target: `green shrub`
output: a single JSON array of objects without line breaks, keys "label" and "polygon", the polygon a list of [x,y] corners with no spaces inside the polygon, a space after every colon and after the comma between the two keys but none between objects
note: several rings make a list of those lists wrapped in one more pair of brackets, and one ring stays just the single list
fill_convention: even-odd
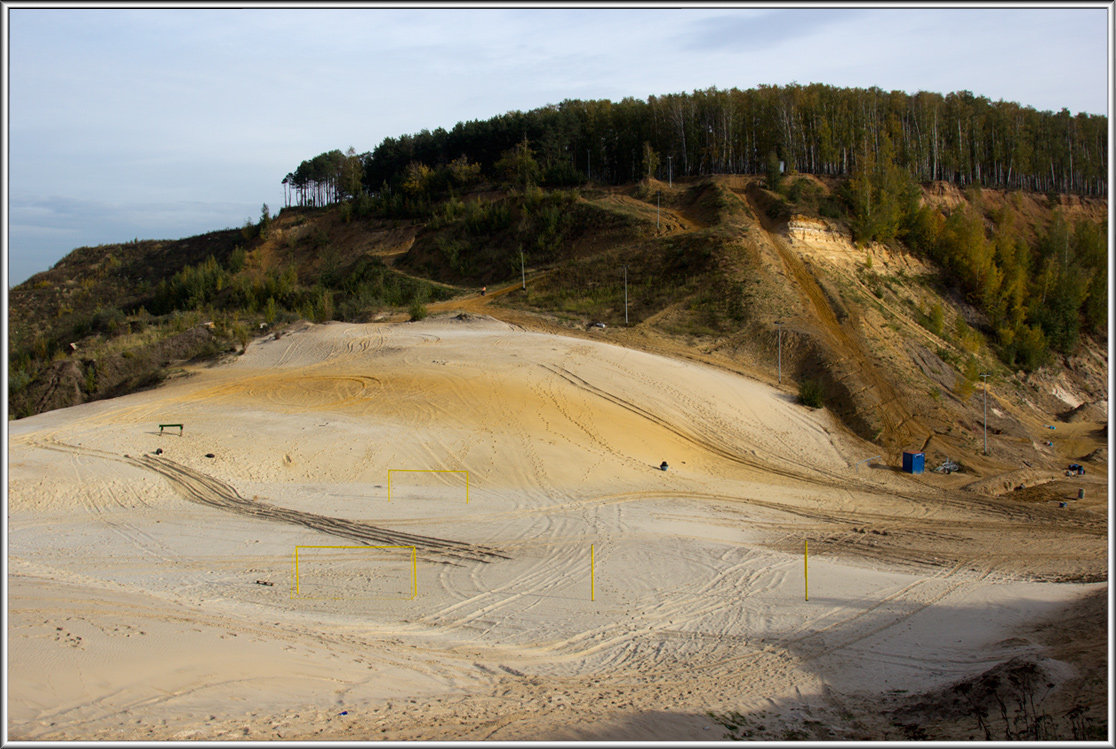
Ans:
[{"label": "green shrub", "polygon": [[11,364],[9,366],[9,378],[8,385],[10,394],[15,394],[26,388],[34,378],[34,372],[28,367],[13,368]]},{"label": "green shrub", "polygon": [[572,187],[586,183],[586,175],[575,168],[570,161],[563,160],[553,164],[545,170],[543,177],[543,184],[552,187]]},{"label": "green shrub", "polygon": [[108,337],[113,336],[120,332],[125,322],[125,317],[122,311],[116,308],[100,307],[93,315],[89,325],[93,332],[100,333]]},{"label": "green shrub", "polygon": [[227,261],[228,271],[234,274],[238,273],[244,268],[246,261],[246,250],[241,246],[237,244],[234,248]]},{"label": "green shrub", "polygon": [[276,320],[278,312],[278,306],[274,297],[270,296],[267,299],[265,307],[264,316],[265,321],[269,325],[273,324]]},{"label": "green shrub", "polygon": [[935,303],[931,308],[929,315],[928,329],[938,337],[942,336],[944,329],[944,311],[941,304]]},{"label": "green shrub", "polygon": [[786,194],[790,202],[795,205],[817,210],[823,197],[823,192],[821,187],[810,179],[805,177],[798,177],[791,182]]},{"label": "green shrub", "polygon": [[449,238],[445,236],[437,236],[435,243],[445,261],[454,272],[467,272],[470,266],[469,260],[471,245],[467,240]]},{"label": "green shrub", "polygon": [[376,202],[372,195],[366,192],[361,192],[361,194],[352,201],[353,207],[353,213],[359,218],[366,218],[373,215],[377,207]]},{"label": "green shrub", "polygon": [[822,199],[819,205],[818,212],[823,217],[833,219],[842,219],[846,217],[846,212],[844,204],[837,196],[830,195]]},{"label": "green shrub", "polygon": [[323,287],[319,287],[314,290],[313,311],[314,309],[313,320],[316,322],[323,323],[334,319],[335,310],[334,305],[333,293]]},{"label": "green shrub", "polygon": [[1026,371],[1034,371],[1047,363],[1050,357],[1048,344],[1041,327],[1034,325],[1029,326],[1022,326],[1017,337],[1017,359],[1019,366]]},{"label": "green shrub", "polygon": [[421,301],[416,300],[409,306],[410,320],[413,321],[420,321],[426,318],[428,314],[426,307]]},{"label": "green shrub", "polygon": [[811,379],[804,379],[799,384],[799,399],[802,404],[812,408],[821,408],[824,404],[824,398],[823,389],[820,383]]},{"label": "green shrub", "polygon": [[512,217],[510,207],[507,201],[501,201],[486,203],[479,200],[467,202],[464,212],[464,224],[467,233],[473,236],[487,236],[501,232],[510,226]]},{"label": "green shrub", "polygon": [[91,363],[86,366],[84,374],[84,380],[83,391],[87,394],[91,395],[96,391],[98,382],[96,367],[94,363]]}]

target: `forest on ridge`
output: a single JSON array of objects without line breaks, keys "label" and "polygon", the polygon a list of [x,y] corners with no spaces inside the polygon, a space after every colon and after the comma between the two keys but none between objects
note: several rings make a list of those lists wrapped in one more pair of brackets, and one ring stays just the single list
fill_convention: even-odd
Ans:
[{"label": "forest on ridge", "polygon": [[[305,161],[283,179],[289,205],[312,206],[351,200],[359,215],[429,218],[440,202],[485,180],[522,191],[534,188],[568,189],[590,184],[620,185],[651,178],[663,181],[714,174],[766,174],[768,184],[795,205],[805,202],[827,217],[846,221],[855,241],[899,242],[941,266],[961,292],[986,315],[986,331],[1006,365],[1031,370],[1048,361],[1050,351],[1073,353],[1083,332],[1101,334],[1107,319],[1107,245],[1104,227],[1092,222],[1069,223],[1059,214],[1037,233],[1026,233],[1010,206],[987,216],[972,207],[949,213],[919,205],[920,185],[937,181],[954,184],[978,198],[980,188],[1100,197],[1107,194],[1107,116],[1043,112],[1011,102],[994,102],[966,91],[946,94],[792,84],[743,90],[706,90],[614,102],[568,100],[558,104],[386,139],[368,153],[330,151]],[[835,199],[823,200],[789,176],[798,173],[841,180]]]},{"label": "forest on ridge", "polygon": [[1101,196],[1107,191],[1107,116],[1068,112],[1043,112],[1011,102],[994,102],[966,91],[945,94],[811,85],[761,86],[753,89],[703,90],[615,102],[570,100],[526,112],[515,111],[489,118],[385,139],[368,154],[330,152],[303,162],[283,179],[291,191],[290,204],[316,205],[401,186],[412,161],[436,168],[464,155],[490,177],[506,151],[525,139],[532,145],[543,185],[570,186],[588,181],[609,184],[630,183],[649,175],[658,179],[715,174],[753,174],[765,171],[771,153],[784,163],[786,170],[825,176],[850,176],[868,162],[889,159],[919,182],[944,181],[958,185]]}]

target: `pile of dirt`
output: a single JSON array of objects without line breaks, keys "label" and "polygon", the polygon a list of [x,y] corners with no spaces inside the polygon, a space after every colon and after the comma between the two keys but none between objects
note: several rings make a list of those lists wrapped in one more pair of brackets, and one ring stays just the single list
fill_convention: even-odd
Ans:
[{"label": "pile of dirt", "polygon": [[979,740],[1047,740],[1061,738],[1083,739],[1076,724],[1060,725],[1044,708],[1043,702],[1056,686],[1072,674],[1072,669],[1063,663],[1047,658],[1016,657],[971,678],[963,680],[937,691],[920,695],[901,707],[890,711],[891,721],[914,740],[939,740],[961,732],[968,732],[968,738]]},{"label": "pile of dirt", "polygon": [[1083,461],[1092,462],[1103,464],[1108,464],[1108,451],[1107,447],[1100,447],[1090,453],[1082,459]]},{"label": "pile of dirt", "polygon": [[1058,474],[1051,471],[1031,468],[1026,468],[978,480],[964,486],[964,490],[987,496],[1000,496],[1007,493],[1047,483],[1058,478]]},{"label": "pile of dirt", "polygon": [[1086,402],[1059,415],[1059,419],[1065,422],[1074,423],[1082,422],[1095,423],[1100,423],[1107,422],[1108,405],[1107,400],[1092,402]]}]

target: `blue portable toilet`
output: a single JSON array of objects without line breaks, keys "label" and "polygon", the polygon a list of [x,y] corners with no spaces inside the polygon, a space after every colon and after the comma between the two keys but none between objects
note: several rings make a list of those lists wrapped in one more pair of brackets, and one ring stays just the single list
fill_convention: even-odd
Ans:
[{"label": "blue portable toilet", "polygon": [[924,472],[925,456],[923,452],[918,452],[904,451],[903,456],[903,471],[912,474],[920,474]]}]

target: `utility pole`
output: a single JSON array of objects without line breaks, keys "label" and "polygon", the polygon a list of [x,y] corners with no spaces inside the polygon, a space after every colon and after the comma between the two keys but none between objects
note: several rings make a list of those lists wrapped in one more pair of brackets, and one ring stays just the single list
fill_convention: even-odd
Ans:
[{"label": "utility pole", "polygon": [[660,213],[661,191],[657,191],[656,219],[656,227],[658,231],[660,224],[660,219],[659,217]]},{"label": "utility pole", "polygon": [[781,336],[783,321],[777,321],[776,324],[778,332],[778,381],[781,386]]},{"label": "utility pole", "polygon": [[591,181],[591,150],[587,148],[587,181]]},{"label": "utility pole", "polygon": [[625,325],[628,325],[628,291],[627,276],[628,266],[624,264],[624,293],[625,315]]},{"label": "utility pole", "polygon": [[668,185],[672,188],[672,156],[668,156]]},{"label": "utility pole", "polygon": [[524,255],[522,249],[520,249],[521,263],[522,290],[526,291],[525,280],[525,274]]},{"label": "utility pole", "polygon": [[980,376],[984,382],[984,454],[988,456],[987,425],[987,378],[991,376],[990,374],[981,374]]}]

